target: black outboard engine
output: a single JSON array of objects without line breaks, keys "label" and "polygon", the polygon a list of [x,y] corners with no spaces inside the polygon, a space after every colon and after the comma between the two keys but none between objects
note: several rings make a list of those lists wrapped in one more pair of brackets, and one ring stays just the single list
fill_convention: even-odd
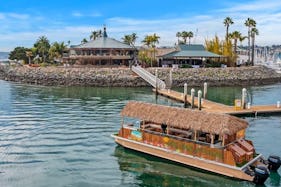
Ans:
[{"label": "black outboard engine", "polygon": [[268,169],[272,171],[277,171],[279,168],[281,164],[281,160],[279,156],[276,156],[272,155],[268,157]]},{"label": "black outboard engine", "polygon": [[264,183],[269,176],[269,172],[268,168],[264,167],[266,166],[260,165],[256,167],[254,171],[255,173],[254,181],[252,181],[256,184],[264,184]]}]

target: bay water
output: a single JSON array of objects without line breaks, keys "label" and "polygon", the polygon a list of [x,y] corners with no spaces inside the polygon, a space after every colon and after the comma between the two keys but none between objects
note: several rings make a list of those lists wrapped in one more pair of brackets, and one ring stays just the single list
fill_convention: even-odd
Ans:
[{"label": "bay water", "polygon": [[[12,83],[0,80],[0,187],[38,187],[63,186],[67,187],[114,186],[233,186],[256,186],[252,183],[236,180],[191,168],[151,156],[122,148],[116,144],[110,135],[117,132],[120,127],[120,111],[129,100],[135,100],[181,107],[183,104],[153,94],[150,88],[108,88],[86,87],[49,87]],[[246,137],[253,141],[257,152],[261,153],[266,157],[271,154],[281,155],[281,115],[259,115],[242,117],[250,123]],[[281,84],[248,87],[248,100],[253,104],[276,104],[277,100],[281,101]],[[234,99],[241,98],[241,87],[209,87],[208,92],[208,99],[233,106]],[[281,171],[279,168],[279,173],[271,173],[270,178],[266,181],[265,186],[281,186],[280,177]]]}]

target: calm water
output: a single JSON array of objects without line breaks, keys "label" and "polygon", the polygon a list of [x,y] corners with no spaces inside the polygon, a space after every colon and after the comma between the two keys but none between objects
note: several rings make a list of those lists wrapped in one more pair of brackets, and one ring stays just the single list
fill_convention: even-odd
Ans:
[{"label": "calm water", "polygon": [[[82,88],[76,87],[68,88],[22,85],[0,81],[0,187],[19,186],[35,187],[40,186],[64,186],[68,187],[77,186],[81,187],[96,186],[254,186],[252,183],[234,180],[208,173],[198,171],[157,158],[125,149],[116,145],[110,135],[118,131],[120,124],[119,112],[128,100],[137,100],[183,107],[182,105],[162,97],[155,98],[150,88],[139,88],[135,89],[123,88]],[[281,116],[262,116],[245,118],[251,123],[246,136],[254,141],[256,150],[267,156],[271,154],[277,154],[281,156]],[[269,86],[253,87],[249,88],[249,98],[255,104],[272,104],[281,99],[281,85],[273,85]],[[241,88],[229,87],[210,88],[208,95],[209,99],[232,105],[233,100],[240,97]],[[267,181],[265,186],[281,186],[279,173],[273,173]]]}]

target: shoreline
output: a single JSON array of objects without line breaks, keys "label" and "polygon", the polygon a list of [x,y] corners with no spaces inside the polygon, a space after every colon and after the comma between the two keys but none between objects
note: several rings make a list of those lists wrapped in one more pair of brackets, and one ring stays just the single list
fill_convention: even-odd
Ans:
[{"label": "shoreline", "polygon": [[[30,84],[49,86],[88,86],[111,87],[147,87],[151,86],[131,71],[128,67],[118,67],[110,68],[86,66],[74,67],[40,67],[18,66],[0,66],[0,79],[8,81]],[[205,81],[211,86],[229,86],[262,85],[272,84],[281,82],[281,74],[279,74],[273,70],[263,66],[252,66],[254,67],[224,68],[202,68],[180,69],[174,69],[172,74],[173,80],[172,87],[182,87],[186,83],[190,86],[202,86]],[[168,80],[169,74],[171,68],[157,68],[159,77],[161,80]],[[147,68],[148,71],[154,74],[156,69],[156,68]]]}]

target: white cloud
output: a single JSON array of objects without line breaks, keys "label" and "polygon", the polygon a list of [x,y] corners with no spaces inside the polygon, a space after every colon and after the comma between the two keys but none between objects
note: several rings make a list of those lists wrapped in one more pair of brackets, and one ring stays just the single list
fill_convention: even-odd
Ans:
[{"label": "white cloud", "polygon": [[[275,1],[258,0],[251,3],[236,4],[232,4],[224,9],[217,10],[208,14],[204,13],[192,16],[188,15],[185,17],[165,19],[151,19],[123,17],[112,17],[102,21],[107,25],[108,36],[119,40],[125,35],[133,32],[137,33],[138,37],[137,44],[140,45],[144,35],[156,33],[160,36],[160,46],[173,46],[177,40],[176,36],[176,32],[185,30],[194,32],[194,37],[192,41],[203,44],[206,38],[213,38],[216,33],[219,37],[223,38],[225,34],[225,28],[223,24],[223,19],[229,15],[235,23],[230,26],[230,31],[238,30],[245,35],[247,34],[247,29],[244,25],[245,20],[250,17],[256,20],[260,34],[256,39],[257,45],[264,45],[281,44],[281,39],[279,35],[281,28],[281,0]],[[0,22],[3,26],[0,32],[0,51],[7,48],[9,44],[10,50],[19,45],[25,45],[30,48],[38,37],[44,35],[48,37],[51,42],[58,41],[66,41],[70,40],[72,44],[78,44],[84,38],[89,38],[90,32],[98,29],[102,29],[102,25],[85,25],[69,26],[73,23],[64,23],[60,20],[56,21],[45,18],[35,19],[27,19],[35,16],[22,14],[18,15],[13,15],[18,22],[12,23],[7,21],[3,22],[3,20],[11,19],[11,15],[0,13]],[[97,12],[87,13],[81,13],[77,11],[72,13],[72,16],[83,18],[84,17],[98,17],[102,15]],[[38,28],[20,31],[21,27],[26,27],[30,20]],[[8,27],[15,27],[19,29],[13,32],[9,32]],[[44,24],[39,24],[40,20],[44,20]],[[5,33],[3,29],[7,31]]]},{"label": "white cloud", "polygon": [[229,7],[223,9],[217,10],[220,12],[224,12],[228,13],[235,12],[233,13],[242,12],[255,12],[266,11],[268,10],[272,12],[272,11],[279,10],[281,6],[281,1],[279,0],[256,0],[258,1],[244,2],[240,4],[234,3],[236,4],[229,4]]},{"label": "white cloud", "polygon": [[76,11],[72,13],[72,16],[75,17],[80,17],[78,18],[85,17],[98,17],[103,16],[98,12],[94,12],[87,14],[83,14],[80,12]]},{"label": "white cloud", "polygon": [[79,12],[74,12],[73,11],[72,16],[77,17],[84,17],[82,16],[84,15]]},{"label": "white cloud", "polygon": [[0,20],[5,19],[5,15],[2,13],[0,13]]},{"label": "white cloud", "polygon": [[31,17],[29,15],[25,14],[12,13],[8,13],[7,16],[9,16],[11,18],[22,20],[28,19]]}]

